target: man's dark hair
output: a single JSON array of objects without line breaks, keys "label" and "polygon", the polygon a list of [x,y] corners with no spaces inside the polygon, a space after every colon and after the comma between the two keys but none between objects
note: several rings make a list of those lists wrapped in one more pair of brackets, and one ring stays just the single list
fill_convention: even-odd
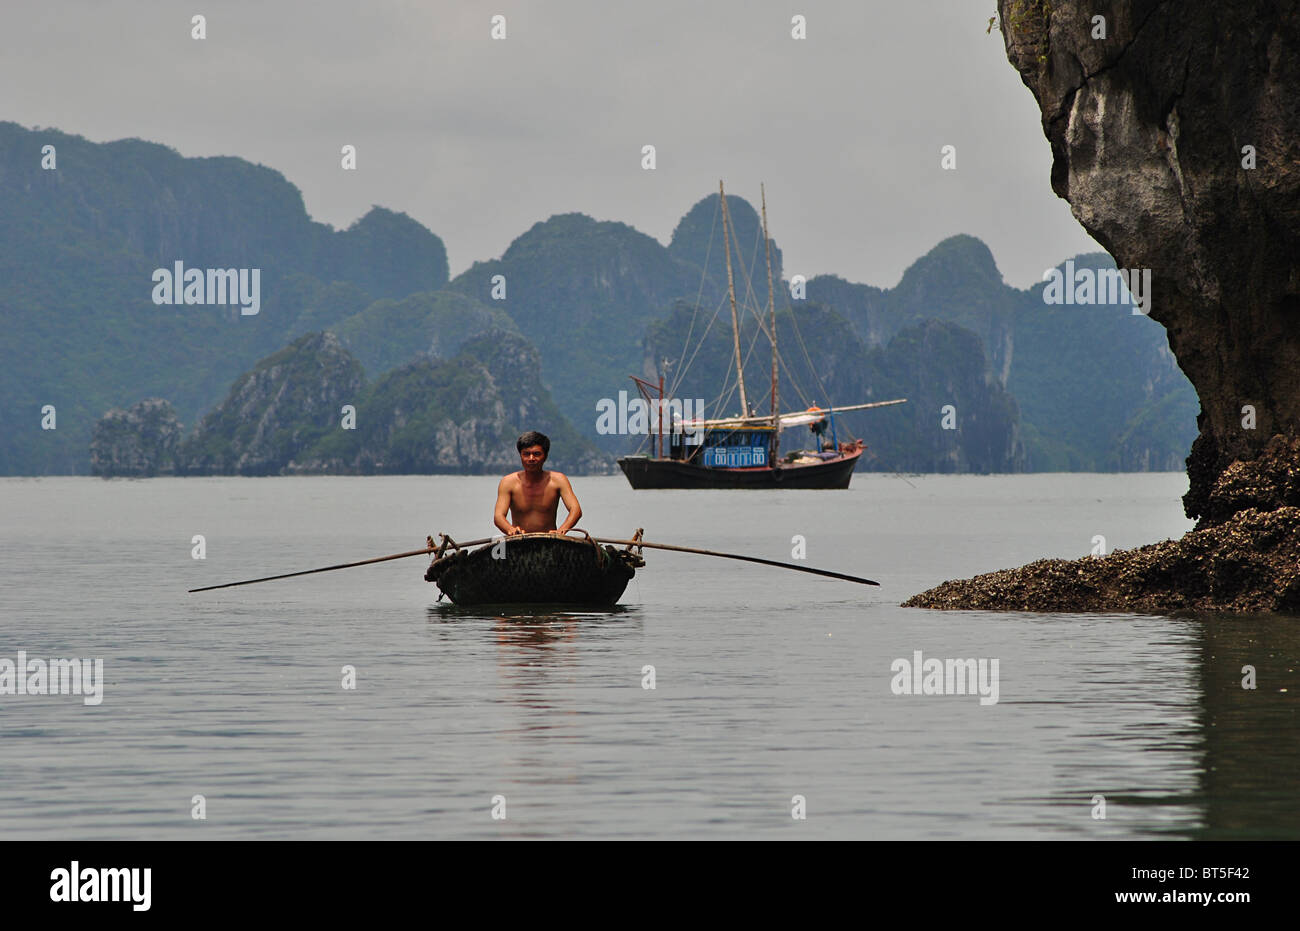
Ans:
[{"label": "man's dark hair", "polygon": [[549,437],[537,431],[528,431],[518,437],[516,445],[518,451],[522,452],[522,450],[530,446],[540,445],[545,455],[549,455],[550,443]]}]

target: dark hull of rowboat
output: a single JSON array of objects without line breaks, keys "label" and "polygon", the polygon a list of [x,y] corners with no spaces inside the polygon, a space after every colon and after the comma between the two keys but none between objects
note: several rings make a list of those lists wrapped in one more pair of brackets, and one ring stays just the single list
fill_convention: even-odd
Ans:
[{"label": "dark hull of rowboat", "polygon": [[617,460],[633,489],[847,489],[855,466],[862,451],[856,450],[823,463],[750,468],[710,468],[678,460],[642,457],[625,457]]},{"label": "dark hull of rowboat", "polygon": [[461,550],[434,560],[426,572],[425,579],[432,582],[456,605],[550,604],[601,607],[612,606],[619,600],[638,567],[645,564],[640,556],[608,546],[599,546],[589,541],[550,534],[524,534],[472,550]]}]

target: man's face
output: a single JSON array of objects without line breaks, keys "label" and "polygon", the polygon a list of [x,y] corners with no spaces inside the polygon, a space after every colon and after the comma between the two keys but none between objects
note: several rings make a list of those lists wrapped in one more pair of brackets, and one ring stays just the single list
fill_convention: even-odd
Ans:
[{"label": "man's face", "polygon": [[546,458],[546,454],[540,444],[524,447],[520,452],[521,463],[523,464],[525,471],[532,472],[540,471]]}]

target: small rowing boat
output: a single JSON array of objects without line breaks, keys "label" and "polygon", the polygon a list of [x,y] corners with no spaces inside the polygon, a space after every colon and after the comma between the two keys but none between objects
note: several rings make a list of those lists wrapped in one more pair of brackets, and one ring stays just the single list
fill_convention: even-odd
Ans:
[{"label": "small rowing boat", "polygon": [[470,541],[462,546],[443,533],[438,544],[429,535],[424,548],[330,566],[189,589],[190,594],[370,565],[434,553],[435,557],[425,574],[426,581],[433,581],[454,603],[464,605],[543,604],[608,607],[616,604],[637,569],[645,565],[642,555],[645,548],[736,560],[876,586],[876,581],[835,571],[791,564],[754,556],[645,541],[640,527],[630,540],[594,538],[579,528],[569,532],[581,534],[582,539],[550,533],[534,533]]},{"label": "small rowing boat", "polygon": [[[645,565],[643,557],[631,545],[623,549],[600,544],[581,531],[583,539],[548,533],[531,533],[500,538],[477,549],[461,548],[445,536],[424,578],[432,582],[456,605],[511,604],[546,604],[592,606],[613,606],[622,595],[637,569]],[[640,531],[632,542],[639,542]]]}]

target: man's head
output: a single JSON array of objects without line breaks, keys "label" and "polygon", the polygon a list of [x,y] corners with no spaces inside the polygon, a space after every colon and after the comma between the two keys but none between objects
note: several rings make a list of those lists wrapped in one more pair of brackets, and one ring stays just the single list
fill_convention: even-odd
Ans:
[{"label": "man's head", "polygon": [[527,471],[540,470],[549,453],[550,441],[546,435],[536,431],[529,431],[518,437],[516,445],[520,455],[521,462]]}]

